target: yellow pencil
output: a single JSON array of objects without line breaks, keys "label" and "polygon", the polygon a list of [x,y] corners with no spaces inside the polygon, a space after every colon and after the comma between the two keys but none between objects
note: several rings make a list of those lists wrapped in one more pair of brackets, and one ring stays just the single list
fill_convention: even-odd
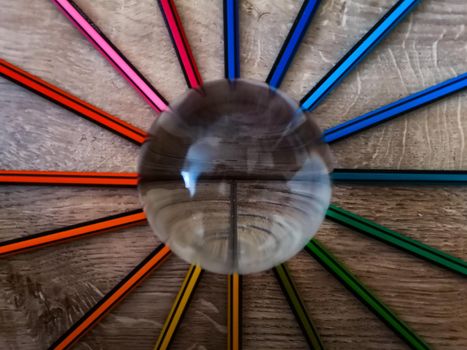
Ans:
[{"label": "yellow pencil", "polygon": [[168,349],[174,338],[175,333],[182,319],[197,286],[203,271],[199,266],[191,265],[187,273],[183,283],[166,320],[155,346],[154,350],[163,350]]}]

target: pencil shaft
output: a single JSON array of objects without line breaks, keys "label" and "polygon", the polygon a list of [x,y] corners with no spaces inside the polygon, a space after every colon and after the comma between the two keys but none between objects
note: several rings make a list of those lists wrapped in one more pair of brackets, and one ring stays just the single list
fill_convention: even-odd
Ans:
[{"label": "pencil shaft", "polygon": [[377,316],[384,322],[413,349],[422,350],[426,350],[430,348],[421,338],[402,321],[396,316],[394,312],[385,305],[373,294],[335,258],[331,254],[323,244],[314,239],[305,246],[305,250],[311,255],[351,292]]},{"label": "pencil shaft", "polygon": [[320,102],[339,84],[342,79],[350,73],[365,56],[371,52],[374,47],[385,37],[390,33],[393,28],[411,11],[420,0],[399,0],[386,14],[338,63],[328,72],[326,76],[322,79],[302,98],[301,103],[302,109],[310,111],[315,109]]},{"label": "pencil shaft", "polygon": [[156,112],[161,112],[167,108],[167,102],[162,96],[113,44],[80,8],[71,0],[51,0],[57,7],[70,21],[88,40],[114,67],[135,89],[148,103]]},{"label": "pencil shaft", "polygon": [[187,83],[189,87],[194,88],[198,87],[202,85],[202,79],[199,72],[187,38],[179,15],[175,4],[173,0],[158,0],[165,22],[172,40],[180,64]]},{"label": "pencil shaft", "polygon": [[309,316],[305,306],[296,288],[293,280],[285,264],[277,266],[273,269],[276,277],[287,300],[292,310],[301,329],[310,348],[316,350],[325,349],[321,341],[318,333]]},{"label": "pencil shaft", "polygon": [[174,302],[170,312],[165,322],[154,349],[157,350],[164,350],[169,348],[174,338],[176,332],[180,324],[192,298],[198,284],[202,275],[203,270],[199,266],[191,265],[188,271],[177,296]]},{"label": "pencil shaft", "polygon": [[224,0],[223,4],[224,18],[224,46],[225,78],[231,80],[235,79],[240,77],[240,65],[239,42],[239,0]]},{"label": "pencil shaft", "polygon": [[453,256],[402,234],[391,230],[374,222],[338,207],[332,204],[326,213],[326,217],[338,223],[353,229],[359,232],[413,254],[430,262],[434,263],[459,274],[467,277],[467,262]]},{"label": "pencil shaft", "polygon": [[281,84],[304,36],[319,5],[320,0],[305,0],[283,45],[266,80],[266,81],[271,87],[278,88]]},{"label": "pencil shaft", "polygon": [[424,90],[413,94],[370,112],[340,124],[324,131],[323,136],[324,142],[329,143],[335,142],[354,134],[392,119],[422,107],[467,88],[467,72],[456,77],[435,85]]},{"label": "pencil shaft", "polygon": [[44,232],[28,236],[6,241],[0,243],[0,257],[11,254],[21,253],[27,250],[38,248],[45,246],[83,237],[91,235],[110,231],[134,225],[145,223],[146,219],[145,215],[141,209],[101,218],[54,230]]},{"label": "pencil shaft", "polygon": [[138,180],[136,173],[108,173],[86,172],[45,171],[6,170],[0,170],[0,184],[27,185],[62,185],[66,186],[71,185],[102,186],[131,187],[136,187]]},{"label": "pencil shaft", "polygon": [[168,247],[161,244],[154,250],[117,285],[108,293],[92,308],[54,343],[53,343],[49,349],[54,350],[62,350],[70,348],[73,344],[92,328],[103,317],[120,302],[140,283],[155,269],[160,266],[169,255],[170,251]]},{"label": "pencil shaft", "polygon": [[228,340],[227,349],[230,350],[238,350],[242,349],[242,276],[237,273],[235,273],[228,276],[228,306],[227,315],[227,342]]},{"label": "pencil shaft", "polygon": [[44,98],[64,108],[73,112],[77,115],[91,121],[104,128],[139,145],[143,143],[147,134],[142,130],[102,110],[33,75],[8,62],[4,59],[0,59],[0,75],[18,85],[23,87]]},{"label": "pencil shaft", "polygon": [[431,184],[457,184],[462,185],[467,184],[467,171],[447,171],[425,170],[406,170],[362,169],[335,169],[331,174],[331,179],[335,182],[346,182],[365,183],[369,184],[385,182],[392,183]]}]

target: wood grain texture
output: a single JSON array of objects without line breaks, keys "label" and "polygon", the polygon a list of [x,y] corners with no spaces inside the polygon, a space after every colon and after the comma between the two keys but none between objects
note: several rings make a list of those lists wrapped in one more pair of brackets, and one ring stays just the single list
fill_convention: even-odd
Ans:
[{"label": "wood grain texture", "polygon": [[[92,237],[2,259],[0,263],[0,349],[45,349],[159,243],[147,226]],[[464,0],[426,0],[312,113],[322,127],[327,127],[459,74],[467,70],[467,9]],[[157,117],[145,103],[48,1],[3,0],[0,15],[0,54],[7,60],[144,129]],[[317,236],[374,292],[436,349],[467,349],[467,282],[461,277],[327,221]],[[103,171],[136,171],[138,147],[1,79],[0,84],[0,167],[8,169],[43,169]],[[467,96],[465,92],[333,145],[337,165],[348,167],[442,169],[466,169]],[[337,186],[333,198],[341,206],[467,260],[467,189],[456,187]],[[139,207],[137,192],[130,189],[1,186],[0,191],[0,239],[6,240]],[[159,9],[153,0],[78,0],[79,4],[144,75],[170,100],[187,89]],[[404,344],[307,254],[300,254],[288,265],[325,345],[329,349],[402,349]],[[392,4],[395,0],[323,0],[282,88],[298,99],[360,38]],[[76,349],[150,349],[154,343],[188,266],[174,255],[77,345]],[[271,272],[246,277],[244,283],[244,349],[306,348],[305,341]],[[301,4],[299,0],[242,0],[240,8],[242,77],[264,80]],[[226,344],[226,278],[205,273],[173,346],[178,349],[220,349]],[[175,0],[201,72],[206,81],[223,77],[222,11],[220,0]]]}]

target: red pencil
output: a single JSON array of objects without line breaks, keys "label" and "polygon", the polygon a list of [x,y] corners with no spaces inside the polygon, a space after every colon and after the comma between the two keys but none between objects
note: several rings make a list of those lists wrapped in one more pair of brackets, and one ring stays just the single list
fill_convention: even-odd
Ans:
[{"label": "red pencil", "polygon": [[9,80],[49,100],[54,103],[71,111],[78,115],[95,123],[139,145],[143,143],[148,133],[96,107],[27,72],[0,58],[0,75]]},{"label": "red pencil", "polygon": [[7,170],[0,170],[0,184],[15,184],[38,185],[80,185],[101,186],[136,187],[138,178],[136,173],[122,173],[88,172],[49,171]]},{"label": "red pencil", "polygon": [[177,54],[183,72],[188,85],[191,88],[195,88],[202,85],[202,79],[199,72],[185,33],[177,10],[173,0],[158,0],[159,4]]}]

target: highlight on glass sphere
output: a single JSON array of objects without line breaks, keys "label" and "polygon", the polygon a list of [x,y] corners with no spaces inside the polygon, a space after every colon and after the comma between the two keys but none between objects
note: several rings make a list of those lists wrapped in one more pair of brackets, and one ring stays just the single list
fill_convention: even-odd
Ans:
[{"label": "highlight on glass sphere", "polygon": [[278,90],[273,90],[264,83],[240,79],[235,81],[220,80],[207,83],[198,89],[191,89],[175,101],[156,119],[142,148],[139,163],[139,191],[149,223],[156,235],[171,248],[174,253],[191,264],[196,264],[209,271],[226,274],[235,273],[246,274],[266,270],[286,261],[299,252],[317,231],[323,220],[330,201],[331,187],[329,176],[330,150],[321,140],[321,132],[312,119],[301,110],[296,102]]}]

